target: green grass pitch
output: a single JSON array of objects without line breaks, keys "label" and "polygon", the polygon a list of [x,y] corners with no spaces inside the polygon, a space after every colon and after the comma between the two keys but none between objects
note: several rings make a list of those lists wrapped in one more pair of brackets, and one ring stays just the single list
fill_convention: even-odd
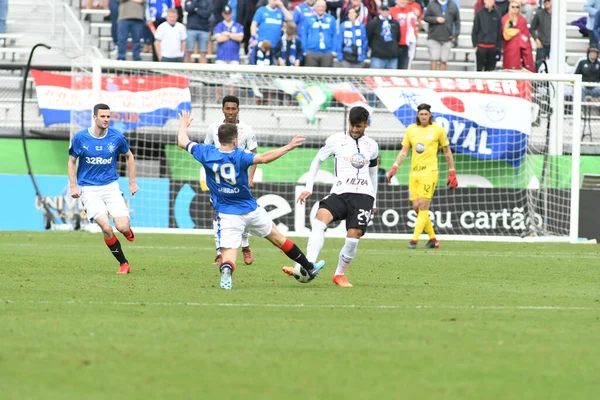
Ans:
[{"label": "green grass pitch", "polygon": [[[600,259],[597,246],[550,244],[520,244],[443,242],[439,250],[408,250],[406,241],[361,239],[356,260],[346,273],[355,288],[342,290],[330,282],[343,240],[327,239],[322,256],[328,263],[317,280],[303,286],[281,272],[288,259],[264,239],[251,238],[256,263],[245,267],[239,257],[231,291],[221,290],[210,237],[195,235],[138,235],[135,244],[120,239],[133,270],[129,276],[116,276],[117,264],[99,235],[79,232],[0,232],[0,399],[486,399],[593,399],[600,393]],[[296,240],[303,249],[307,239]]]}]

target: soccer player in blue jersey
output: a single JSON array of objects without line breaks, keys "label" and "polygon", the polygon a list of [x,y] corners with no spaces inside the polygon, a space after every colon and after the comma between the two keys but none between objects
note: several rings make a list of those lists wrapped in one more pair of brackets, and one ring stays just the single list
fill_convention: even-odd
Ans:
[{"label": "soccer player in blue jersey", "polygon": [[[100,227],[104,235],[104,241],[120,264],[119,274],[130,274],[130,266],[122,250],[120,243],[114,233],[108,217],[112,217],[117,230],[123,234],[127,240],[133,242],[135,238],[134,234],[130,227],[129,212],[117,181],[119,176],[116,170],[117,156],[121,154],[126,155],[129,178],[129,191],[132,196],[139,190],[135,177],[135,166],[134,157],[124,136],[118,131],[108,127],[111,118],[109,105],[104,104],[96,104],[93,110],[93,126],[76,133],[71,142],[69,149],[68,174],[71,193],[72,198],[80,198],[90,222],[95,221]],[[76,169],[77,159],[79,162]]]},{"label": "soccer player in blue jersey", "polygon": [[250,30],[251,35],[250,46],[254,47],[259,43],[267,39],[271,44],[274,48],[280,40],[282,35],[282,29],[283,21],[291,21],[293,18],[291,13],[286,9],[281,0],[268,0],[268,4],[257,9],[254,15]]},{"label": "soccer player in blue jersey", "polygon": [[190,141],[187,130],[192,120],[189,112],[183,111],[180,115],[180,125],[178,137],[178,145],[193,155],[195,159],[202,163],[206,171],[206,177],[217,219],[221,252],[223,260],[219,267],[221,275],[220,287],[224,289],[232,289],[232,275],[234,271],[238,250],[241,244],[242,234],[247,231],[256,236],[264,237],[280,249],[292,260],[300,264],[313,280],[324,265],[324,261],[312,263],[307,260],[303,252],[290,240],[283,235],[272,221],[265,209],[259,206],[250,191],[248,184],[248,168],[253,165],[270,163],[304,143],[305,136],[297,136],[286,146],[261,154],[257,154],[238,148],[238,128],[235,124],[225,123],[219,126],[218,131],[220,146],[205,145]]}]

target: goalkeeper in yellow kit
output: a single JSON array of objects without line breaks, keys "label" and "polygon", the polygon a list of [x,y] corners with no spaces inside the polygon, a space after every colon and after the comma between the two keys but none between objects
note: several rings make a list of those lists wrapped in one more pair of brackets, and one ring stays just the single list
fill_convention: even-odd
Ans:
[{"label": "goalkeeper in yellow kit", "polygon": [[435,233],[429,215],[429,209],[438,179],[438,161],[437,154],[440,147],[441,147],[449,168],[448,184],[451,190],[458,186],[453,157],[445,131],[441,126],[433,122],[430,104],[420,104],[417,108],[416,123],[409,126],[402,142],[402,148],[387,176],[388,183],[408,156],[409,151],[412,147],[411,163],[409,177],[409,192],[413,207],[417,215],[417,219],[412,240],[409,243],[409,249],[415,249],[420,235],[424,230],[429,236],[429,240],[425,247],[430,248],[439,248],[439,243],[435,237]]}]

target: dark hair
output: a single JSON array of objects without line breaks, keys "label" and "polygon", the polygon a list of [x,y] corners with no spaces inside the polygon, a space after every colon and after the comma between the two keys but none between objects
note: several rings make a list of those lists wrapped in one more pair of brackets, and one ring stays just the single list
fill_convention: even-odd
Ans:
[{"label": "dark hair", "polygon": [[369,118],[369,112],[365,108],[360,106],[356,106],[351,109],[349,113],[349,119],[350,125],[357,125],[362,122],[368,122]]},{"label": "dark hair", "polygon": [[223,123],[225,124],[220,125],[218,129],[218,136],[220,144],[231,144],[234,139],[238,137],[237,125],[228,123]]},{"label": "dark hair", "polygon": [[[430,112],[429,124],[430,126],[433,122],[433,118],[432,113],[427,109],[425,109],[425,110]],[[417,111],[415,122],[418,125],[420,125],[420,121],[419,118],[418,113]],[[419,111],[421,111],[420,109]]]},{"label": "dark hair", "polygon": [[96,104],[93,109],[93,115],[96,116],[97,116],[98,112],[98,110],[109,110],[110,112],[110,108],[107,104],[101,103],[97,104]]},{"label": "dark hair", "polygon": [[223,97],[222,102],[222,107],[224,107],[226,103],[231,102],[236,103],[239,108],[239,98],[235,96],[231,95],[226,95],[228,96]]}]

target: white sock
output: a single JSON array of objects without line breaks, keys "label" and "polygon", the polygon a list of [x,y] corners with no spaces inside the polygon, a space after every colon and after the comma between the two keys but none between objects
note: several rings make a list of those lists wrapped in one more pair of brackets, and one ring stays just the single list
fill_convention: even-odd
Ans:
[{"label": "white sock", "polygon": [[245,231],[242,235],[241,245],[243,248],[248,247],[249,247],[249,242],[248,237],[250,235],[246,232]]},{"label": "white sock", "polygon": [[219,253],[220,255],[220,242],[218,232],[218,222],[215,220],[213,220],[213,225],[214,237],[215,247],[218,255]]},{"label": "white sock", "polygon": [[340,252],[339,257],[338,265],[334,275],[344,275],[345,271],[351,263],[356,255],[359,239],[351,238],[346,238],[345,243]]},{"label": "white sock", "polygon": [[324,244],[325,229],[328,228],[326,224],[314,218],[311,223],[311,232],[309,236],[307,247],[306,256],[308,261],[313,263],[317,261],[317,258]]}]

